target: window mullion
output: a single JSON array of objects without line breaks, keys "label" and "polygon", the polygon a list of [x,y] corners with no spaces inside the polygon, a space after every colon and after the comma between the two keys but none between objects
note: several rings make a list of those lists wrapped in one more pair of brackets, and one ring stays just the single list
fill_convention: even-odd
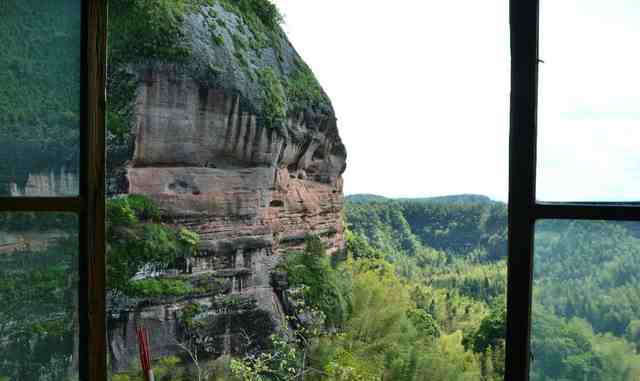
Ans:
[{"label": "window mullion", "polygon": [[537,106],[538,18],[539,0],[510,0],[511,52],[512,61],[511,74],[511,110],[510,133],[509,218],[508,241],[509,250],[508,269],[507,311],[507,346],[505,380],[529,380],[529,344],[533,255],[533,240],[535,217],[536,122]]},{"label": "window mullion", "polygon": [[83,5],[83,33],[82,96],[81,118],[82,122],[81,137],[81,175],[80,180],[81,196],[84,203],[81,214],[80,237],[80,329],[80,376],[82,380],[99,381],[106,381],[107,368],[106,357],[106,314],[105,201],[105,105],[107,17],[106,0],[84,0]]},{"label": "window mullion", "polygon": [[71,212],[78,213],[82,211],[84,203],[80,197],[0,197],[0,211],[15,212]]},{"label": "window mullion", "polygon": [[536,219],[561,219],[584,220],[599,220],[622,221],[640,221],[640,205],[634,204],[623,205],[589,204],[570,204],[546,203],[536,205],[535,210]]}]

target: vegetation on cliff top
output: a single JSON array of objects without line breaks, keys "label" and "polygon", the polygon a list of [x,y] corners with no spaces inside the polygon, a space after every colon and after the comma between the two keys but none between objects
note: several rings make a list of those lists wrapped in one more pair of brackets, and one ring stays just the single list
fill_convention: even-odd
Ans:
[{"label": "vegetation on cliff top", "polygon": [[264,90],[264,110],[266,117],[266,122],[269,127],[275,127],[278,122],[282,123],[287,115],[287,103],[285,91],[281,81],[271,68],[265,68],[258,71],[260,81]]},{"label": "vegetation on cliff top", "polygon": [[[282,63],[285,55],[296,54],[287,48],[288,43],[280,26],[282,18],[276,6],[268,0],[175,0],[171,1],[151,0],[115,0],[110,2],[109,29],[109,50],[110,76],[108,115],[108,129],[117,137],[124,138],[132,125],[132,103],[135,96],[136,85],[132,86],[131,77],[122,72],[120,65],[155,60],[188,64],[193,52],[192,43],[185,34],[184,19],[190,13],[199,13],[205,18],[208,31],[211,35],[211,45],[228,51],[249,80],[257,84],[259,90],[255,95],[261,100],[263,119],[267,126],[276,128],[281,126],[286,117],[310,107],[330,104],[310,68],[296,55],[290,68],[284,69]],[[236,17],[239,22],[232,25],[212,6],[219,6]],[[271,49],[281,64],[262,59],[264,49]],[[225,72],[225,67],[209,64],[209,70],[214,77]]]},{"label": "vegetation on cliff top", "polygon": [[109,56],[111,64],[124,63],[132,63],[140,60],[157,59],[173,61],[178,61],[188,58],[191,54],[191,46],[186,42],[182,23],[187,12],[198,12],[203,6],[212,6],[217,3],[242,18],[254,34],[275,32],[282,18],[276,6],[267,0],[110,0],[109,5]]}]

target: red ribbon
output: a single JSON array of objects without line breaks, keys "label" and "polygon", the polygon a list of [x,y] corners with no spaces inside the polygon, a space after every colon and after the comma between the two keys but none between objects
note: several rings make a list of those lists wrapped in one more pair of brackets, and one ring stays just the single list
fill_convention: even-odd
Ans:
[{"label": "red ribbon", "polygon": [[151,370],[151,363],[150,358],[151,358],[149,346],[149,337],[150,333],[148,329],[142,326],[138,326],[136,331],[139,347],[139,351],[140,361],[145,381],[149,381],[149,374]]}]

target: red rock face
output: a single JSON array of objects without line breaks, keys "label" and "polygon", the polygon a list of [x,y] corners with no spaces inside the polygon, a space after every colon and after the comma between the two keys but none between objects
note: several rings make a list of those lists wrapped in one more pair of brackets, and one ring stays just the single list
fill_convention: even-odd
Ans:
[{"label": "red rock face", "polygon": [[[132,327],[145,325],[162,334],[151,342],[151,352],[160,355],[180,353],[173,343],[182,334],[175,331],[186,303],[196,303],[202,307],[202,313],[192,318],[208,323],[215,322],[207,340],[223,344],[211,349],[211,354],[238,353],[233,344],[245,339],[240,333],[261,326],[255,340],[267,341],[275,326],[287,324],[282,303],[286,295],[271,288],[270,273],[285,252],[303,249],[306,234],[319,235],[330,254],[344,247],[342,175],[345,168],[346,152],[339,135],[332,105],[309,70],[281,30],[276,32],[273,46],[247,49],[239,60],[233,36],[239,35],[262,46],[243,19],[215,3],[210,12],[196,12],[185,17],[184,41],[191,49],[191,56],[177,64],[151,59],[113,69],[111,92],[128,88],[130,79],[138,84],[135,102],[135,130],[123,137],[111,136],[108,158],[108,192],[110,196],[126,193],[148,195],[160,208],[165,222],[186,227],[200,234],[201,242],[199,254],[179,265],[183,277],[218,283],[225,286],[206,296],[175,300],[168,298],[153,300],[112,300],[109,328],[110,362],[115,370],[125,370],[138,353]],[[216,30],[223,43],[212,43],[212,12],[228,26]],[[262,316],[262,323],[238,327],[237,316]],[[280,108],[272,109],[274,95]],[[230,307],[226,300],[242,301]],[[300,91],[301,81],[308,91]],[[213,307],[219,301],[223,307]]]},{"label": "red rock face", "polygon": [[191,167],[133,167],[128,170],[130,193],[150,195],[160,206],[166,217],[199,233],[204,247],[215,246],[216,242],[239,240],[251,238],[269,241],[274,253],[300,248],[300,242],[306,233],[321,236],[329,251],[333,252],[343,246],[343,229],[341,216],[343,198],[340,180],[334,185],[292,178],[287,168],[253,168],[249,170],[236,171]]},{"label": "red rock face", "polygon": [[134,155],[127,170],[129,193],[148,195],[158,203],[167,221],[186,226],[200,234],[202,243],[201,254],[191,265],[193,271],[224,271],[243,274],[240,289],[268,287],[268,273],[282,253],[302,248],[305,234],[313,234],[321,237],[330,253],[342,248],[344,244],[342,216],[343,200],[341,175],[345,167],[345,157],[337,147],[341,146],[334,119],[321,121],[311,126],[304,121],[304,116],[287,120],[285,128],[278,131],[265,127],[248,107],[243,107],[241,98],[219,89],[204,89],[186,76],[169,71],[145,71],[137,102],[137,135]]}]

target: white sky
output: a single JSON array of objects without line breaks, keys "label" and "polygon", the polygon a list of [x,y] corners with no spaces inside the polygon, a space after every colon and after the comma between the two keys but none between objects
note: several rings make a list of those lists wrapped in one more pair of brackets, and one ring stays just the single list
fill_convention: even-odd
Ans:
[{"label": "white sky", "polygon": [[[339,129],[349,154],[345,182],[345,193],[373,193],[393,197],[412,197],[467,193],[485,194],[495,199],[506,201],[508,178],[509,53],[507,0],[393,0],[275,0],[285,17],[285,28],[293,44],[313,70],[333,102],[339,122]],[[541,57],[546,62],[541,68],[540,142],[538,196],[544,200],[637,200],[640,193],[640,160],[637,153],[640,143],[640,7],[635,0],[547,0],[542,3],[541,28]]]}]

